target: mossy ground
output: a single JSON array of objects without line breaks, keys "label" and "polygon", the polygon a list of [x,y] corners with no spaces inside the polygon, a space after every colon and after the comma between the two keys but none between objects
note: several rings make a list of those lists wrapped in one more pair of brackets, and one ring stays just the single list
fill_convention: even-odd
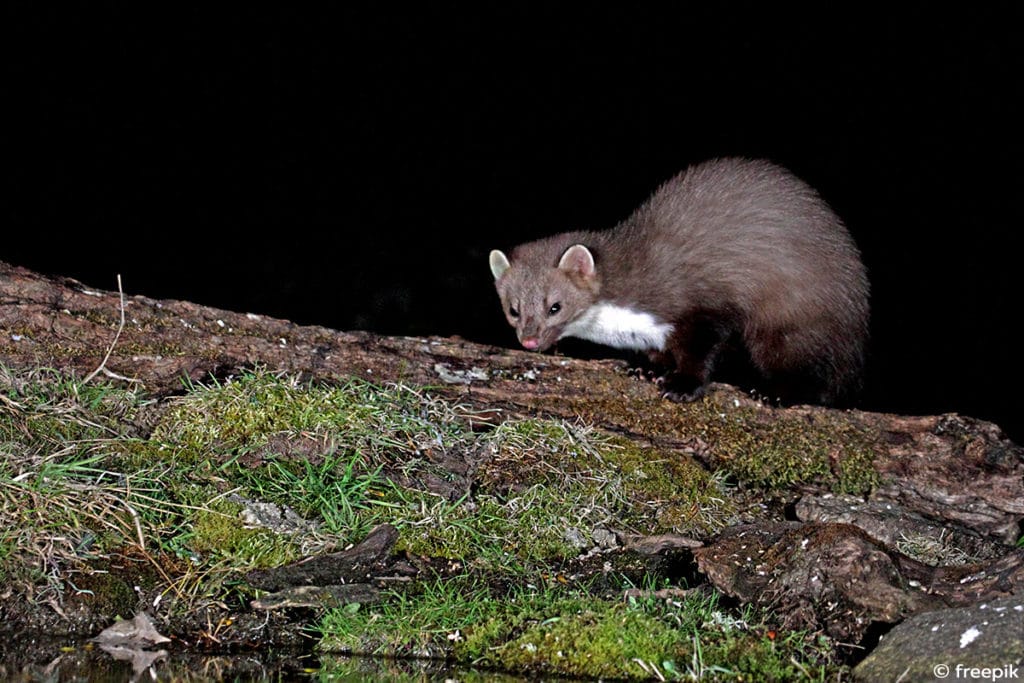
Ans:
[{"label": "mossy ground", "polygon": [[[580,423],[541,418],[509,420],[484,433],[471,428],[472,409],[406,386],[378,386],[359,380],[312,384],[261,370],[207,385],[189,385],[183,395],[157,404],[132,389],[41,372],[22,374],[0,369],[0,578],[22,595],[90,596],[122,616],[130,599],[120,581],[89,581],[90,588],[78,592],[72,577],[102,572],[126,556],[150,566],[178,611],[217,601],[238,603],[239,579],[247,570],[276,566],[359,541],[375,524],[389,522],[400,531],[399,550],[458,562],[468,574],[387,594],[381,603],[329,611],[321,625],[324,648],[395,654],[437,655],[497,668],[607,677],[683,676],[698,672],[784,679],[798,673],[817,676],[829,666],[828,652],[798,633],[787,646],[766,636],[768,615],[735,615],[711,602],[629,604],[568,580],[546,585],[583,552],[594,548],[600,531],[645,534],[673,531],[703,538],[734,522],[739,512],[730,488],[695,462],[670,451],[640,446]],[[288,507],[308,524],[286,531],[239,523],[245,501],[265,501]],[[796,469],[825,477],[819,466],[798,463],[773,476],[734,464],[731,472],[742,481],[781,487]],[[738,443],[728,452],[754,452],[755,444],[723,427],[720,415],[708,413],[703,435]],[[801,436],[795,426],[778,434],[768,455],[775,460],[787,439]],[[819,440],[802,449],[820,458],[829,446]],[[850,483],[830,469],[840,486],[862,486],[859,473]]]},{"label": "mossy ground", "polygon": [[657,597],[653,588],[635,599],[557,583],[518,586],[499,596],[468,575],[424,584],[417,594],[396,594],[381,604],[332,611],[324,618],[322,650],[393,657],[418,656],[443,657],[477,667],[600,679],[662,679],[727,678],[739,680],[766,680],[823,679],[838,670],[830,661],[828,640],[801,633],[777,634],[763,614],[751,610],[739,611],[720,607],[717,594],[692,590],[677,599]]},{"label": "mossy ground", "polygon": [[865,494],[877,483],[877,473],[872,466],[877,438],[869,429],[856,426],[850,421],[842,421],[822,413],[801,415],[797,413],[781,415],[765,407],[746,403],[723,404],[706,397],[700,401],[686,405],[680,411],[675,428],[683,434],[701,439],[707,446],[715,467],[746,487],[752,487],[768,494],[784,494],[792,487],[808,484],[837,493]]}]

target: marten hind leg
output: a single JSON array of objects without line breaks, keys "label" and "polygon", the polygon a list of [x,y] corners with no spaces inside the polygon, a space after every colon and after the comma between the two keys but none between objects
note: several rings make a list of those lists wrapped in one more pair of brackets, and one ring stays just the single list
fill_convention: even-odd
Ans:
[{"label": "marten hind leg", "polygon": [[782,405],[810,404],[829,405],[844,405],[856,392],[850,389],[857,383],[841,377],[841,369],[849,364],[835,357],[829,337],[819,334],[813,334],[814,330],[803,330],[786,334],[762,335],[753,341],[751,348],[752,357],[762,372],[765,396]]}]

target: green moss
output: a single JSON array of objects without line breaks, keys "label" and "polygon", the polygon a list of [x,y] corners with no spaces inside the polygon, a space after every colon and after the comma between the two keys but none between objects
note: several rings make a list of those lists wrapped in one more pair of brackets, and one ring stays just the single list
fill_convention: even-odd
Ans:
[{"label": "green moss", "polygon": [[493,456],[480,466],[480,484],[474,497],[455,502],[417,498],[399,501],[402,508],[388,517],[402,529],[402,548],[418,554],[464,559],[478,567],[501,567],[513,559],[530,565],[573,557],[595,545],[590,536],[596,528],[632,529],[648,533],[671,531],[704,534],[722,527],[735,513],[727,493],[720,484],[692,460],[641,447],[584,426],[559,420],[529,419],[506,422],[485,438],[485,447]]},{"label": "green moss", "polygon": [[649,447],[640,447],[625,439],[617,439],[612,442],[617,448],[608,454],[606,461],[623,474],[624,492],[628,504],[624,512],[624,523],[650,529],[651,533],[670,531],[701,536],[717,532],[735,519],[736,509],[728,492],[719,479],[691,458]]},{"label": "green moss", "polygon": [[[499,646],[488,659],[506,669],[554,671],[564,675],[609,678],[646,678],[646,673],[637,661],[677,659],[685,652],[685,638],[678,630],[641,611],[632,611],[622,603],[598,603],[592,607],[584,607],[580,604],[564,606],[553,616],[531,625],[518,636]],[[575,612],[562,611],[575,606]]]},{"label": "green moss", "polygon": [[820,413],[798,416],[762,411],[757,408],[722,406],[706,398],[686,407],[687,429],[708,444],[710,456],[716,464],[745,484],[773,491],[779,491],[795,485],[814,483],[825,486],[837,493],[866,494],[877,482],[877,474],[872,466],[877,438],[867,428]]},{"label": "green moss", "polygon": [[397,656],[445,657],[462,632],[468,625],[485,620],[502,608],[501,603],[492,600],[484,584],[468,575],[424,583],[408,592],[388,591],[385,602],[366,605],[350,605],[328,611],[321,620],[320,629],[322,637],[317,649],[327,652]]},{"label": "green moss", "polygon": [[187,537],[186,547],[195,553],[209,556],[213,562],[228,561],[234,569],[245,570],[253,568],[277,566],[299,559],[299,551],[287,539],[266,529],[258,528],[246,528],[239,520],[240,505],[218,500],[217,503],[195,512],[192,524],[193,530]]},{"label": "green moss", "polygon": [[370,452],[381,458],[417,455],[431,445],[444,445],[463,436],[464,429],[437,401],[404,387],[380,387],[355,379],[338,386],[303,384],[293,379],[264,372],[244,374],[226,384],[197,388],[173,403],[153,432],[153,438],[175,446],[175,457],[187,461],[196,461],[207,457],[211,449],[221,453],[247,452],[265,446],[273,435],[315,433],[323,436],[325,449],[351,453]]},{"label": "green moss", "polygon": [[[407,387],[381,387],[355,380],[336,385],[309,384],[258,370],[217,385],[195,387],[155,409],[133,391],[43,374],[29,379],[0,376],[0,391],[10,400],[0,405],[0,529],[0,578],[53,583],[45,588],[66,592],[64,580],[27,566],[24,558],[38,558],[40,547],[57,554],[53,567],[97,560],[77,556],[72,544],[55,549],[52,538],[94,538],[88,554],[128,547],[148,556],[169,558],[161,565],[186,610],[189,600],[227,599],[230,575],[298,560],[301,548],[339,547],[359,540],[372,523],[389,522],[400,528],[399,548],[415,554],[449,558],[489,578],[486,584],[467,577],[386,593],[382,602],[332,610],[324,623],[324,647],[357,652],[449,657],[490,666],[594,677],[679,677],[740,672],[751,679],[781,679],[806,671],[816,676],[827,656],[802,637],[782,645],[764,637],[763,616],[724,614],[700,594],[674,604],[651,600],[630,603],[576,586],[530,579],[555,574],[595,545],[597,529],[646,534],[674,531],[701,536],[713,533],[737,516],[733,492],[695,460],[656,445],[642,446],[582,424],[553,419],[510,420],[484,435],[469,429],[465,408]],[[783,421],[750,408],[731,410],[707,402],[684,408],[686,442],[746,485],[773,488],[811,481],[857,492],[871,485],[871,435],[820,416]],[[279,503],[318,523],[289,536],[240,524],[240,505],[226,499],[236,493],[245,498]],[[131,596],[123,583],[100,581],[105,609],[121,609]],[[610,566],[627,554],[611,554]]]},{"label": "green moss", "polygon": [[396,515],[391,520],[398,523],[401,533],[399,548],[417,554],[461,560],[480,568],[508,568],[510,563],[517,565],[543,563],[576,555],[579,551],[566,540],[568,529],[574,525],[569,516],[574,511],[573,501],[560,497],[565,491],[554,491],[542,485],[538,485],[505,500],[489,495],[480,495],[472,502],[466,501],[450,504],[445,501],[435,502],[430,509],[420,508],[415,515]]},{"label": "green moss", "polygon": [[72,590],[74,600],[85,603],[98,614],[126,616],[134,614],[139,599],[132,585],[122,576],[105,570],[86,572],[75,575]]},{"label": "green moss", "polygon": [[[191,558],[187,570],[199,576],[215,567],[231,566],[236,569],[276,565],[296,559],[299,553],[291,540],[264,529],[245,529],[238,518],[239,507],[222,500],[227,484],[210,462],[218,453],[210,444],[205,457],[190,468],[165,466],[183,447],[137,434],[136,418],[151,403],[134,392],[97,381],[85,384],[57,373],[42,371],[18,375],[0,368],[0,390],[7,398],[0,407],[0,465],[0,526],[20,531],[4,535],[0,550],[0,573],[24,586],[44,579],[51,590],[66,591],[60,575],[37,576],[24,563],[35,563],[43,558],[57,566],[77,566],[99,562],[103,553],[135,547],[147,554],[163,551]],[[94,608],[111,609],[116,605],[107,594],[116,584],[97,586],[104,600],[92,603]],[[71,592],[85,600],[91,587]],[[207,424],[219,418],[214,412],[202,416]],[[210,582],[209,591],[219,591],[217,582]],[[92,576],[85,569],[76,576]],[[207,594],[198,589],[195,597]]]},{"label": "green moss", "polygon": [[71,311],[72,315],[80,319],[88,321],[99,326],[105,326],[115,330],[119,325],[121,320],[119,312],[104,309],[92,309],[81,311]]},{"label": "green moss", "polygon": [[[735,516],[735,508],[721,482],[691,458],[651,447],[640,446],[625,438],[610,436],[594,429],[557,420],[514,420],[502,425],[488,440],[496,456],[481,467],[482,486],[498,490],[509,481],[521,486],[545,486],[553,498],[595,511],[587,517],[597,524],[603,523],[655,533],[669,531],[702,535],[719,530]],[[581,517],[579,510],[565,509],[558,516],[570,519]]]},{"label": "green moss", "polygon": [[[25,453],[43,456],[65,449],[69,442],[74,443],[86,442],[85,447],[94,445],[93,441],[127,436],[131,434],[133,420],[144,402],[137,392],[101,383],[84,384],[53,371],[39,370],[17,379],[0,368],[0,392],[8,398],[7,409],[0,411],[0,442],[17,442]],[[73,451],[75,455],[81,454],[84,448]]]},{"label": "green moss", "polygon": [[426,656],[501,670],[593,678],[650,679],[660,675],[669,680],[714,676],[743,677],[752,680],[790,680],[803,677],[822,678],[841,669],[831,662],[833,643],[795,632],[780,641],[771,636],[760,612],[731,613],[719,607],[716,594],[691,593],[677,603],[647,598],[628,600],[600,598],[576,587],[537,589],[518,587],[499,597],[468,576],[426,584],[417,594],[391,593],[380,603],[330,611],[322,621],[322,651],[396,656]]}]

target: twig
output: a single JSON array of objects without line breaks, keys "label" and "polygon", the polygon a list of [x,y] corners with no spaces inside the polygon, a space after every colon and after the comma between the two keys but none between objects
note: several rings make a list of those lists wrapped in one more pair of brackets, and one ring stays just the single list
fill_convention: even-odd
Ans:
[{"label": "twig", "polygon": [[106,375],[119,379],[131,381],[130,379],[113,373],[105,368],[107,362],[125,326],[125,301],[120,274],[117,275],[118,290],[120,297],[120,323],[114,338],[108,347],[105,355],[100,365],[81,382],[82,385],[86,384],[102,371]]}]

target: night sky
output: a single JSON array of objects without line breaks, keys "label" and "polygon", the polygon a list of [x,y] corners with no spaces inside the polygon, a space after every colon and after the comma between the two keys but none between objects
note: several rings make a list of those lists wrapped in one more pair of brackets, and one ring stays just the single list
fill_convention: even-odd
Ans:
[{"label": "night sky", "polygon": [[476,4],[410,11],[248,7],[231,14],[171,5],[138,13],[91,7],[42,9],[31,3],[4,9],[4,125],[0,260],[114,290],[120,272],[127,293],[177,299],[337,328],[404,334],[460,335],[470,340],[510,346],[516,342],[500,311],[486,262],[489,249],[569,229],[610,227],[628,215],[659,184],[694,161],[729,155],[770,158],[814,185],[845,221],[860,247],[872,281],[873,339],[864,408],[907,413],[957,412],[995,421],[1024,444],[1024,369],[1020,360],[1021,257],[1022,16],[1015,3],[954,11],[923,2],[884,12],[721,9],[625,3],[611,9],[552,10],[550,4],[478,11]]}]

